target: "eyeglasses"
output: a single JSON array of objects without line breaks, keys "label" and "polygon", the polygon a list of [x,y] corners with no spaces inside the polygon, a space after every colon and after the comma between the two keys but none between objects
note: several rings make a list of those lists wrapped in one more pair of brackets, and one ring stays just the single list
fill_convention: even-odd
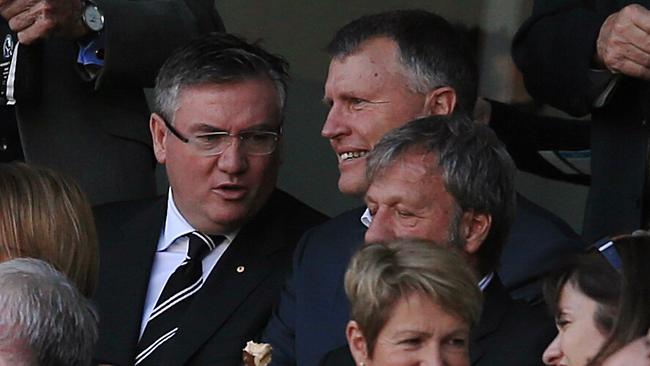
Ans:
[{"label": "eyeglasses", "polygon": [[192,146],[204,156],[213,156],[222,154],[231,144],[233,139],[239,139],[243,151],[249,155],[266,155],[270,154],[276,149],[279,139],[282,134],[282,127],[278,132],[266,131],[246,131],[234,134],[223,131],[207,133],[189,137],[185,137],[163,118],[165,125],[179,140]]},{"label": "eyeglasses", "polygon": [[613,268],[620,272],[622,268],[622,261],[620,256],[616,248],[614,241],[606,237],[595,242],[591,247],[591,248],[600,252],[603,256],[610,264]]}]

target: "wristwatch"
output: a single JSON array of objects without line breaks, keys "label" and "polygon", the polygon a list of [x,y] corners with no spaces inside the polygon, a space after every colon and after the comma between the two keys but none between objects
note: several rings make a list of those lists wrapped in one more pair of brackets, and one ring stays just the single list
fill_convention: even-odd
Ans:
[{"label": "wristwatch", "polygon": [[103,30],[104,26],[104,18],[103,14],[99,8],[95,3],[86,0],[86,4],[82,12],[82,18],[83,22],[87,28],[94,32],[99,32]]}]

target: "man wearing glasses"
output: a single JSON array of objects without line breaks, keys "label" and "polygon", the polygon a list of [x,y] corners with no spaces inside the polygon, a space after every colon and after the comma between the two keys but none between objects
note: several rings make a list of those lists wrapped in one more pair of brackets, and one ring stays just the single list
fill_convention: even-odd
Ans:
[{"label": "man wearing glasses", "polygon": [[283,109],[286,95],[287,63],[282,59],[228,34],[213,34],[189,44],[172,55],[160,70],[154,92],[156,106],[149,122],[157,160],[165,165],[170,184],[169,196],[153,201],[127,202],[100,207],[96,212],[102,266],[96,297],[100,315],[100,337],[95,358],[99,364],[174,365],[241,365],[241,351],[247,340],[255,339],[266,323],[290,266],[292,252],[298,239],[306,229],[323,221],[324,216],[275,188],[281,156]]}]

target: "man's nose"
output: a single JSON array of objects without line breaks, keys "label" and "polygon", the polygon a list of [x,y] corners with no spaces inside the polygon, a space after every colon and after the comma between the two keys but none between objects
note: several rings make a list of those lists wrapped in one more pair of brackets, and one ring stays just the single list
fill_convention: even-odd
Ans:
[{"label": "man's nose", "polygon": [[237,174],[246,170],[248,166],[248,156],[242,147],[240,138],[230,138],[230,143],[218,157],[217,165],[220,170],[228,174]]},{"label": "man's nose", "polygon": [[321,131],[321,135],[326,138],[331,139],[335,138],[342,135],[346,134],[348,129],[344,121],[345,121],[342,114],[340,110],[337,106],[332,106],[329,111],[326,119]]},{"label": "man's nose", "polygon": [[391,240],[396,238],[393,230],[387,213],[382,210],[377,210],[373,216],[372,221],[367,230],[364,238],[366,243]]}]

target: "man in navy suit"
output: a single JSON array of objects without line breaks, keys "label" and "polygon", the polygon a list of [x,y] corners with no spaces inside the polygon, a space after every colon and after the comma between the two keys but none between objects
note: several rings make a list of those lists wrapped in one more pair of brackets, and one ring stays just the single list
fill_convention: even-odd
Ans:
[{"label": "man in navy suit", "polygon": [[[473,110],[477,92],[477,73],[470,47],[454,27],[437,15],[417,10],[401,10],[366,16],[351,22],[338,31],[327,48],[332,58],[325,87],[325,102],[331,107],[321,134],[329,139],[339,161],[339,190],[344,194],[363,197],[367,189],[365,157],[383,135],[417,117],[431,115],[461,113]],[[283,293],[278,307],[265,331],[265,337],[274,347],[273,365],[316,365],[327,351],[345,344],[344,328],[348,320],[348,310],[343,289],[343,275],[350,256],[361,243],[370,218],[363,207],[339,215],[323,225],[308,232],[302,239],[294,256],[294,272]],[[519,232],[518,241],[507,243],[505,251],[513,260],[501,267],[510,285],[533,282],[549,265],[530,255],[531,248],[549,258],[548,251],[561,251],[578,246],[574,237],[567,237],[568,229],[548,220],[549,213],[540,208],[527,213],[525,222],[515,218],[515,233]],[[524,276],[510,277],[509,266],[527,268]],[[527,202],[526,208],[535,205]],[[538,297],[538,291],[530,297]]]},{"label": "man in navy suit", "polygon": [[[215,33],[199,39],[176,51],[161,68],[154,91],[156,110],[149,119],[155,155],[160,163],[165,164],[170,184],[168,196],[157,199],[112,204],[96,209],[102,267],[95,298],[100,314],[99,339],[95,358],[97,362],[119,365],[163,365],[241,365],[241,350],[248,340],[257,338],[267,322],[290,268],[291,256],[300,237],[308,228],[324,221],[325,217],[287,194],[275,188],[281,158],[282,124],[287,82],[286,62],[255,45],[249,44],[232,35]],[[205,247],[202,255],[191,249]],[[186,282],[175,281],[191,275]]]}]

